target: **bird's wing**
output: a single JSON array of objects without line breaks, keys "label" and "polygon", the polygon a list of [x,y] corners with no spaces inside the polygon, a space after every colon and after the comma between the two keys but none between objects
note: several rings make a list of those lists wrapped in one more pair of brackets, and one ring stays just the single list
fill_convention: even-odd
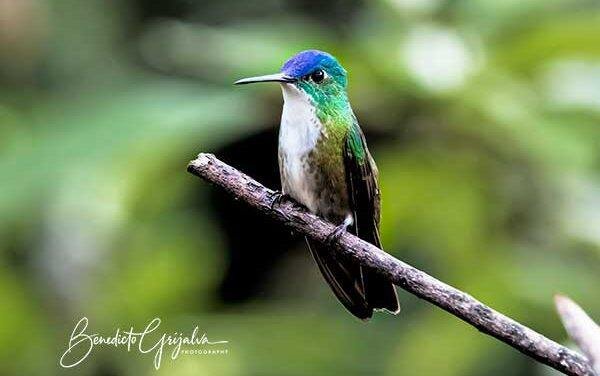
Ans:
[{"label": "bird's wing", "polygon": [[[354,221],[351,231],[360,238],[380,248],[381,244],[379,234],[380,208],[380,193],[378,183],[378,170],[368,150],[365,138],[356,120],[347,135],[344,150],[344,161],[348,194]],[[369,307],[375,309],[385,309],[393,313],[398,313],[399,305],[394,286],[381,276],[372,271],[363,271],[363,282],[365,286],[366,298]]]},{"label": "bird's wing", "polygon": [[352,227],[353,233],[362,239],[378,247],[381,247],[378,230],[380,218],[380,194],[378,185],[377,168],[368,150],[364,136],[359,126],[356,122],[352,127],[347,136],[344,149],[344,161],[348,191],[348,195],[353,214],[354,223]]}]

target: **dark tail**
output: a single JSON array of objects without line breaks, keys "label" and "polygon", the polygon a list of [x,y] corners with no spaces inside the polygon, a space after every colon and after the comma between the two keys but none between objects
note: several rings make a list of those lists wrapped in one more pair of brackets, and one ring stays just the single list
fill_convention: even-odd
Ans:
[{"label": "dark tail", "polygon": [[307,239],[310,250],[323,276],[340,302],[355,316],[362,320],[371,319],[374,309],[385,309],[394,314],[399,313],[399,305],[394,286],[376,273],[367,270],[354,262],[346,260],[338,260],[333,258],[331,250]]},{"label": "dark tail", "polygon": [[367,271],[365,274],[364,279],[366,287],[366,298],[370,307],[376,310],[385,310],[395,315],[400,312],[400,307],[396,292],[394,285],[378,274],[372,271]]}]

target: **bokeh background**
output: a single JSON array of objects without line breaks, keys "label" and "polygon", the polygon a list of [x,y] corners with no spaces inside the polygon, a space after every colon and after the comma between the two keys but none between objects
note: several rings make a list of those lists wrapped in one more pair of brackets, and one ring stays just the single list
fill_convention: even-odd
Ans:
[{"label": "bokeh background", "polygon": [[[277,188],[276,144],[282,97],[277,85],[231,86],[238,77],[276,72],[284,60],[301,49],[316,48],[333,52],[349,71],[350,96],[380,170],[383,199],[382,241],[388,251],[558,341],[568,343],[552,303],[553,293],[564,292],[583,306],[593,318],[600,315],[600,2],[589,0],[401,0],[312,2],[301,0],[222,1],[163,0],[0,0],[0,375],[366,375],[550,375],[554,372],[426,303],[399,290],[404,312],[398,317],[378,315],[367,326],[347,314],[322,280],[301,238],[232,201],[185,171],[186,163],[199,152],[210,151],[269,186]],[[107,348],[98,349],[81,365],[68,371],[57,366],[73,327],[83,315],[90,319],[90,330],[106,335],[133,325],[139,329],[155,316],[163,319],[162,330],[189,331],[196,324],[212,338],[230,340],[228,357],[182,356],[154,371],[151,356]]]}]

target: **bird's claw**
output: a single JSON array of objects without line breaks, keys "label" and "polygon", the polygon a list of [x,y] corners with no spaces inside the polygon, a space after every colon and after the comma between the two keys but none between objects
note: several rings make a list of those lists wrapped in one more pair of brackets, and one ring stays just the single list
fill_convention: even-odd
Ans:
[{"label": "bird's claw", "polygon": [[271,210],[274,210],[276,206],[279,206],[288,196],[279,191],[277,191],[273,193],[271,202],[270,207]]},{"label": "bird's claw", "polygon": [[335,227],[335,228],[331,233],[327,235],[327,243],[330,245],[334,245],[342,236],[346,231],[348,226],[344,223],[343,223],[339,225]]},{"label": "bird's claw", "polygon": [[281,205],[283,201],[288,200],[290,196],[279,191],[277,191],[272,194],[272,198],[273,197],[271,201],[270,208],[272,211],[276,211],[282,215],[286,220],[290,220],[291,219],[289,215],[284,211],[276,209]]},{"label": "bird's claw", "polygon": [[345,232],[346,232],[348,227],[354,223],[353,216],[351,215],[347,215],[343,222],[340,225],[336,226],[334,230],[328,235],[327,236],[327,244],[332,245],[339,241],[339,240]]}]

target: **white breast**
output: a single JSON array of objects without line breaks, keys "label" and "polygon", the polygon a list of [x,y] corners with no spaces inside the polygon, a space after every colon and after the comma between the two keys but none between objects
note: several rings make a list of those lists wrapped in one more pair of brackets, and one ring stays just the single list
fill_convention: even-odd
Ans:
[{"label": "white breast", "polygon": [[283,84],[282,87],[284,102],[279,139],[280,147],[290,154],[304,154],[312,149],[316,144],[320,136],[322,126],[316,115],[314,106],[310,102],[308,95],[297,89],[293,85]]},{"label": "white breast", "polygon": [[286,176],[286,181],[282,182],[284,193],[288,194],[312,210],[314,209],[315,192],[313,190],[314,185],[307,173],[307,169],[305,165],[307,155],[315,146],[321,136],[322,126],[315,113],[315,109],[307,95],[290,84],[282,84],[284,103],[279,136],[279,152],[285,160],[285,165],[281,166],[282,174]]}]

